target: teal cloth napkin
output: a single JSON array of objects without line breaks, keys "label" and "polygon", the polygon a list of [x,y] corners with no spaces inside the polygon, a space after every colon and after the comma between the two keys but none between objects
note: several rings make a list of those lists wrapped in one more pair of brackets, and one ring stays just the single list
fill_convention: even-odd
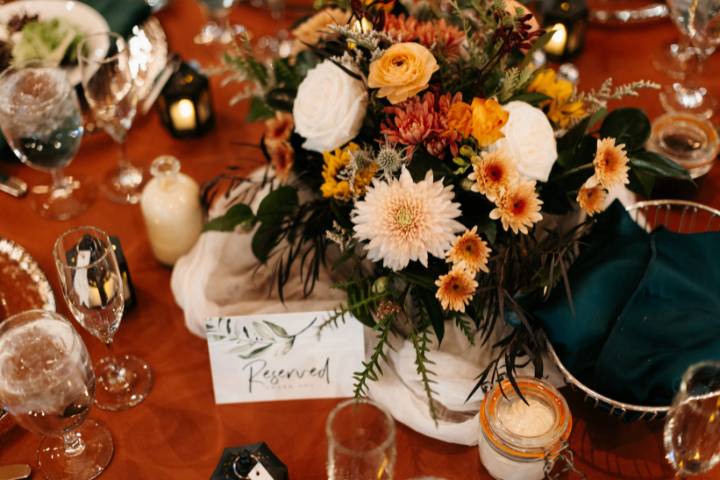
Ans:
[{"label": "teal cloth napkin", "polygon": [[720,359],[720,250],[720,233],[678,234],[661,228],[649,234],[638,227],[617,201],[599,218],[569,276],[576,313],[573,317],[562,287],[555,291],[548,302],[535,309],[534,314],[541,322],[560,358],[571,373],[598,392],[617,400],[644,405],[669,405],[682,375],[689,365],[701,360]]},{"label": "teal cloth napkin", "polygon": [[118,33],[124,36],[128,36],[134,26],[142,23],[151,15],[151,7],[143,0],[81,0],[96,10],[103,16],[108,23],[111,31]]}]

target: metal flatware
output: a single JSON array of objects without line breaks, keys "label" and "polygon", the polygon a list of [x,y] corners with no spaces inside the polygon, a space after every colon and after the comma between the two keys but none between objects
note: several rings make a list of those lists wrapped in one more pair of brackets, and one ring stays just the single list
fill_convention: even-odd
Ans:
[{"label": "metal flatware", "polygon": [[0,173],[0,191],[4,192],[12,196],[16,197],[20,197],[24,196],[27,192],[28,187],[26,183],[20,179],[16,177]]},{"label": "metal flatware", "polygon": [[30,478],[32,471],[30,465],[26,464],[15,464],[11,465],[0,466],[0,480],[22,480]]}]

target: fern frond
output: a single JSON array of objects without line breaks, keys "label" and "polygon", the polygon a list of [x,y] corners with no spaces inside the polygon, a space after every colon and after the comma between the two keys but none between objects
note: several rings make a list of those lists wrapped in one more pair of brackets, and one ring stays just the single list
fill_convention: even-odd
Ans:
[{"label": "fern frond", "polygon": [[368,391],[368,381],[377,381],[382,374],[381,361],[387,361],[386,350],[391,347],[389,343],[389,336],[395,315],[388,315],[381,320],[376,326],[375,330],[378,332],[377,337],[377,341],[369,358],[366,362],[362,362],[363,369],[352,374],[355,381],[353,389],[354,397],[359,398],[366,396]]},{"label": "fern frond", "polygon": [[438,418],[434,396],[438,394],[432,387],[432,383],[438,383],[430,377],[437,374],[427,367],[435,363],[427,357],[431,343],[428,332],[430,328],[426,327],[419,331],[413,331],[410,336],[412,342],[416,353],[415,363],[417,373],[419,374],[428,402],[429,413],[437,425]]}]

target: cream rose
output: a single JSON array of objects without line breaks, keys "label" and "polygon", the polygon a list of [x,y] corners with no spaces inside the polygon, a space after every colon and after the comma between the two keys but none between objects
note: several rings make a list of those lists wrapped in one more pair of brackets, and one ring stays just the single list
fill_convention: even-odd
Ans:
[{"label": "cream rose", "polygon": [[363,82],[351,76],[329,60],[325,60],[310,71],[300,85],[293,106],[293,114],[296,132],[307,140],[302,144],[305,149],[322,153],[340,147],[354,138],[360,130],[367,108],[368,94]]},{"label": "cream rose", "polygon": [[494,148],[505,148],[510,152],[520,174],[529,179],[547,182],[553,166],[558,157],[556,141],[552,126],[543,112],[539,109],[527,103],[519,101],[514,101],[502,106],[509,114],[509,119],[502,129],[504,136],[494,144]]}]

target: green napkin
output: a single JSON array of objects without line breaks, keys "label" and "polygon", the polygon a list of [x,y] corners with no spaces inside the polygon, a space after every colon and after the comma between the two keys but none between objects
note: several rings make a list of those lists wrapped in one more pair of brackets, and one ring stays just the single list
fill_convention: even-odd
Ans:
[{"label": "green napkin", "polygon": [[134,26],[142,23],[151,15],[151,7],[143,0],[81,0],[96,10],[103,16],[108,23],[111,31],[118,33],[124,36],[128,36]]},{"label": "green napkin", "polygon": [[720,233],[680,234],[661,229],[649,234],[638,228],[621,205],[616,203],[600,216],[569,276],[576,314],[573,318],[561,287],[554,292],[549,301],[535,309],[534,314],[542,323],[559,356],[570,372],[593,389],[616,400],[643,405],[669,405],[683,372],[691,364],[704,359],[720,359],[720,252],[716,249],[720,242]]},{"label": "green napkin", "polygon": [[547,303],[540,305],[533,313],[541,322],[557,353],[572,373],[580,377],[588,377],[592,372],[596,359],[602,348],[602,342],[597,340],[608,336],[625,303],[629,300],[644,274],[650,254],[648,235],[627,215],[623,206],[618,201],[609,207],[604,214],[599,216],[591,234],[584,239],[585,246],[581,255],[571,268],[569,274],[575,317],[572,312],[564,288],[556,288]]},{"label": "green napkin", "polygon": [[604,344],[595,368],[594,379],[596,387],[608,396],[634,403],[653,405],[669,405],[683,373],[691,364],[704,360],[720,360],[720,257],[716,248],[720,243],[720,233],[711,233],[688,235],[679,234],[662,229],[654,232],[651,238],[653,254],[643,280],[621,314]]}]

